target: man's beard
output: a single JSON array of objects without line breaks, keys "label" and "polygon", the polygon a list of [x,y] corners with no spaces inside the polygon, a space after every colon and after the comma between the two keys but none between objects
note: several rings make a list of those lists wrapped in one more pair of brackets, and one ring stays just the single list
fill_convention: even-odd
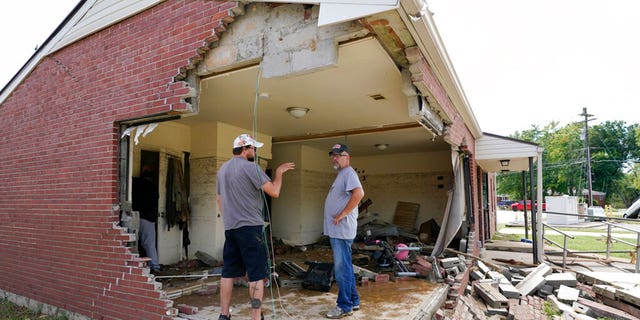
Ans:
[{"label": "man's beard", "polygon": [[333,165],[333,169],[335,170],[339,170],[340,168],[339,164],[338,163],[334,163]]},{"label": "man's beard", "polygon": [[250,162],[254,162],[255,161],[255,157],[247,157],[247,160]]}]

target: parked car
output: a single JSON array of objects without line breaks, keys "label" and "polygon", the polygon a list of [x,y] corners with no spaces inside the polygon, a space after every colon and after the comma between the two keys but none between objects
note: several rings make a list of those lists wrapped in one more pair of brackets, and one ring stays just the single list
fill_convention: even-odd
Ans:
[{"label": "parked car", "polygon": [[[524,201],[519,201],[515,203],[514,202],[511,206],[511,209],[514,211],[524,211],[524,206],[525,208]],[[531,202],[530,200],[526,200],[526,207],[527,211],[531,211]],[[546,203],[543,203],[542,206],[542,211],[546,211]],[[537,203],[536,206],[537,208]]]},{"label": "parked car", "polygon": [[502,209],[510,208],[512,204],[516,202],[517,201],[509,200],[498,201],[497,206],[500,208],[504,208]]},{"label": "parked car", "polygon": [[627,208],[623,214],[623,218],[634,219],[635,219],[639,218],[640,212],[640,198],[637,198],[632,205]]}]

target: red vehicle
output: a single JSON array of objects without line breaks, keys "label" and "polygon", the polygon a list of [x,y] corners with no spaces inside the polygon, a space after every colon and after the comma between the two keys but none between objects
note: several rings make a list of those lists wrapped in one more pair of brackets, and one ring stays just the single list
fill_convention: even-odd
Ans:
[{"label": "red vehicle", "polygon": [[[524,211],[524,201],[519,201],[515,203],[514,202],[511,206],[511,209],[514,211]],[[531,202],[530,200],[526,200],[526,207],[527,211],[531,211]],[[543,203],[542,206],[542,211],[546,211],[546,203]],[[537,203],[536,206],[537,208]]]}]

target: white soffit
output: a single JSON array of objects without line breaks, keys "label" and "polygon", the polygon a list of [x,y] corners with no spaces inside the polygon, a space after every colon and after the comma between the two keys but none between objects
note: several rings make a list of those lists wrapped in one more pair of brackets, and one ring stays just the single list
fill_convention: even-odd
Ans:
[{"label": "white soffit", "polygon": [[256,0],[253,2],[269,2],[292,3],[307,3],[320,4],[319,17],[318,26],[323,26],[351,20],[398,8],[399,4],[399,0],[320,0],[313,1],[307,0]]}]

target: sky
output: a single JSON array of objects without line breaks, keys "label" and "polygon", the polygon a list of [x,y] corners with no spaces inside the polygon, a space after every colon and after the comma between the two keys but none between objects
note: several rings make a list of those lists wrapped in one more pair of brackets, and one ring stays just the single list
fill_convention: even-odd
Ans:
[{"label": "sky", "polygon": [[640,122],[640,0],[614,0],[604,1],[580,0],[428,0],[429,8],[465,93],[482,131],[506,136],[518,131],[530,129],[532,125],[543,126],[557,120],[561,125],[584,120],[580,115],[585,107],[594,119],[589,125],[607,121],[624,120],[627,125]]},{"label": "sky", "polygon": [[[624,120],[627,124],[640,123],[640,0],[612,0],[606,1],[582,0],[427,0],[429,8],[463,89],[482,131],[507,136],[516,132],[530,129],[533,124],[542,127],[555,120],[561,125],[584,120],[580,115],[585,107],[594,120],[590,124],[606,121]],[[0,44],[0,84],[5,85],[63,20],[78,2],[77,0],[23,0],[4,2],[0,7]]]}]

